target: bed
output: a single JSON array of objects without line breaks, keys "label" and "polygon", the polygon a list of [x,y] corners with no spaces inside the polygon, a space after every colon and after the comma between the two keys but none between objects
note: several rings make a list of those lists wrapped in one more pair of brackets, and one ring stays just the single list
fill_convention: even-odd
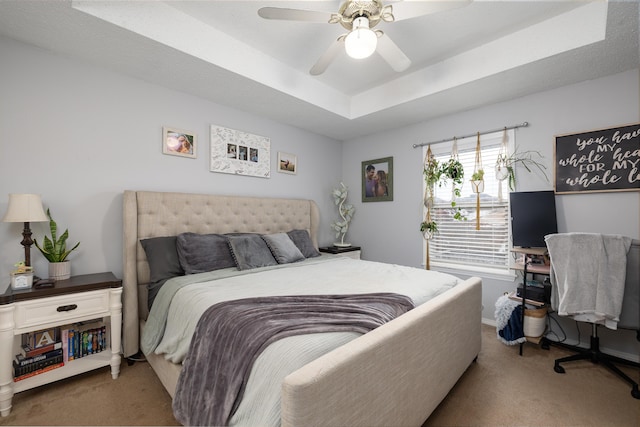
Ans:
[{"label": "bed", "polygon": [[[270,345],[255,362],[237,414],[230,421],[230,425],[272,425],[292,426],[363,425],[421,425],[444,398],[479,353],[481,346],[481,280],[475,276],[464,281],[457,279],[452,287],[448,275],[400,266],[322,255],[290,264],[295,271],[284,265],[255,269],[217,282],[230,281],[234,290],[253,280],[254,273],[279,279],[283,282],[297,278],[302,282],[317,282],[327,269],[343,277],[353,277],[352,282],[363,289],[364,271],[369,269],[379,275],[391,274],[380,291],[403,288],[407,277],[427,275],[446,282],[413,309],[365,334],[336,333],[344,342],[324,354],[312,356],[289,371],[283,368],[268,386],[274,396],[264,400],[263,391],[251,392],[252,379],[262,379],[263,358],[278,357],[273,349],[301,338],[289,337]],[[318,248],[317,233],[320,221],[318,206],[311,200],[243,197],[140,191],[125,191],[123,197],[124,250],[123,277],[123,352],[125,357],[137,354],[142,338],[148,335],[161,303],[156,300],[149,315],[147,286],[151,281],[151,272],[145,250],[140,242],[168,236],[255,233],[274,236],[293,231],[307,231],[311,246]],[[183,365],[180,357],[168,357],[165,352],[147,351],[144,355],[173,399]],[[188,275],[167,281],[156,297],[163,300],[175,282],[197,281],[193,278],[219,272]],[[340,286],[333,284],[326,287],[334,291]],[[284,286],[280,292],[286,293],[290,288]]]}]

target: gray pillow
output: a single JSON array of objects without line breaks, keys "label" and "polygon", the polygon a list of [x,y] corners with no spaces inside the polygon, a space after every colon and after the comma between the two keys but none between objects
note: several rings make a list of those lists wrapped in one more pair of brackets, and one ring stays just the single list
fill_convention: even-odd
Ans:
[{"label": "gray pillow", "polygon": [[307,258],[321,256],[320,252],[314,246],[309,234],[307,230],[293,230],[288,232],[287,234],[298,248],[303,255],[303,256]]},{"label": "gray pillow", "polygon": [[176,236],[164,236],[140,240],[141,245],[145,251],[150,270],[150,282],[147,286],[148,290],[148,306],[150,307],[156,295],[164,283],[169,279],[173,277],[184,275],[184,271],[180,264],[176,244],[177,239]]},{"label": "gray pillow", "polygon": [[235,236],[227,235],[228,242],[232,255],[239,270],[243,270],[273,265],[278,265],[266,243],[259,234],[252,234],[250,235],[241,235]]},{"label": "gray pillow", "polygon": [[211,271],[235,266],[235,262],[229,248],[226,236],[218,234],[209,234],[183,233],[177,236],[177,250],[180,263],[186,274],[193,274]]},{"label": "gray pillow", "polygon": [[282,264],[291,263],[305,259],[305,257],[286,233],[275,233],[277,234],[263,235],[262,237],[266,243],[278,264]]}]

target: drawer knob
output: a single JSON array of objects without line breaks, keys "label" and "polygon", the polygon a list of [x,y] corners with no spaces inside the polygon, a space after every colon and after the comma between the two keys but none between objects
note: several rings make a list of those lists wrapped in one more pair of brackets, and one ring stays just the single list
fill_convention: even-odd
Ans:
[{"label": "drawer knob", "polygon": [[70,305],[66,305],[57,307],[57,311],[60,312],[65,312],[74,310],[77,308],[77,304],[72,304]]}]

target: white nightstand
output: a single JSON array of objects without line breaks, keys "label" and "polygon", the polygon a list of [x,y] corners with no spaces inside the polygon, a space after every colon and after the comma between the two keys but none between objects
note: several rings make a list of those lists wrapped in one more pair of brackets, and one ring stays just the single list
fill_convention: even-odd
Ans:
[{"label": "white nightstand", "polygon": [[328,247],[323,247],[319,248],[320,252],[333,254],[333,255],[351,258],[360,260],[361,256],[361,247],[357,246],[343,247],[330,246]]},{"label": "white nightstand", "polygon": [[[69,279],[55,282],[54,287],[41,289],[33,288],[21,291],[8,289],[0,298],[0,414],[4,417],[10,414],[13,394],[98,368],[111,365],[111,376],[115,379],[119,376],[121,359],[120,353],[121,341],[122,306],[121,300],[122,282],[110,272],[75,276]],[[104,319],[109,338],[107,350],[68,362],[63,366],[14,383],[12,360],[19,351],[21,334],[99,318]]]}]

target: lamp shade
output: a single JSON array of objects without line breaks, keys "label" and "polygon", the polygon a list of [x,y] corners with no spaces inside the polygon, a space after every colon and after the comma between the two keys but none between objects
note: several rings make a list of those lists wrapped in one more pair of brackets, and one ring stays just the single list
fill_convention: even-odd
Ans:
[{"label": "lamp shade", "polygon": [[7,210],[3,219],[2,222],[35,222],[50,221],[43,209],[42,203],[40,195],[32,194],[9,194],[9,202]]},{"label": "lamp shade", "polygon": [[375,52],[377,45],[377,34],[369,28],[369,20],[365,17],[359,17],[354,20],[353,29],[345,38],[345,49],[347,54],[354,59],[360,59],[367,58]]}]

